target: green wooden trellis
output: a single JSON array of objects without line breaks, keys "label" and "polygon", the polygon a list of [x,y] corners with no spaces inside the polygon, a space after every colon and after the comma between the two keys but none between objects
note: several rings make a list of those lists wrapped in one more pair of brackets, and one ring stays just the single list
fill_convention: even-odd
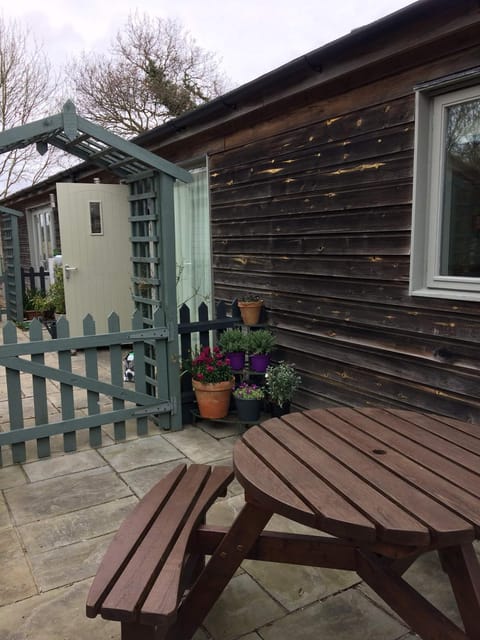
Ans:
[{"label": "green wooden trellis", "polygon": [[7,318],[11,320],[16,321],[23,319],[23,305],[21,275],[20,252],[18,226],[18,218],[24,215],[20,212],[0,205],[0,217],[2,238],[4,265],[4,272],[2,277],[4,284],[6,311]]},{"label": "green wooden trellis", "polygon": [[[135,305],[142,315],[144,327],[151,327],[154,314],[161,313],[161,321],[168,329],[168,338],[159,350],[152,343],[148,344],[145,356],[146,375],[149,385],[149,392],[157,397],[168,397],[172,407],[179,406],[180,395],[175,261],[173,185],[176,179],[189,183],[192,179],[189,172],[77,115],[74,104],[69,100],[59,114],[0,133],[0,153],[35,143],[40,154],[45,153],[49,144],[68,152],[116,175],[130,186],[132,262],[132,286]],[[181,410],[161,418],[161,426],[168,428],[181,428]]]}]

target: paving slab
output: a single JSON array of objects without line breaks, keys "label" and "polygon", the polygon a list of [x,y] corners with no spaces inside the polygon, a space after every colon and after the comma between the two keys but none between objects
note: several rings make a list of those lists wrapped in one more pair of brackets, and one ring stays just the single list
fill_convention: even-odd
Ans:
[{"label": "paving slab", "polygon": [[130,491],[123,481],[108,466],[57,478],[53,478],[30,484],[5,490],[4,494],[15,521],[17,525],[58,515],[79,510],[84,508],[130,495]]},{"label": "paving slab", "polygon": [[6,527],[11,527],[12,524],[8,510],[5,500],[2,494],[0,494],[0,530]]},{"label": "paving slab", "polygon": [[23,469],[29,480],[33,482],[61,476],[80,471],[83,471],[107,465],[105,461],[95,450],[90,449],[84,451],[59,455],[23,465]]},{"label": "paving slab", "polygon": [[299,566],[288,564],[262,562],[247,560],[242,563],[242,567],[263,589],[269,593],[289,611],[293,611],[338,592],[342,591],[360,582],[357,573],[346,571],[321,569],[314,567]]},{"label": "paving slab", "polygon": [[22,466],[18,465],[19,466],[9,466],[1,469],[0,478],[0,491],[9,488],[26,484],[27,478]]},{"label": "paving slab", "polygon": [[296,611],[269,625],[258,630],[262,640],[275,640],[291,638],[301,638],[301,640],[316,640],[320,638],[342,640],[396,640],[409,631],[407,628],[391,617],[354,588],[344,592],[330,597],[325,600]]},{"label": "paving slab", "polygon": [[0,639],[5,640],[74,640],[95,638],[95,640],[119,640],[119,623],[104,620],[100,618],[90,619],[85,616],[85,603],[90,581],[86,580],[75,584],[36,595],[13,604],[2,607],[0,618]]},{"label": "paving slab", "polygon": [[[12,558],[2,559],[2,578],[0,582],[0,607],[31,596],[37,593],[37,589],[30,569],[25,557],[22,555]],[[4,610],[0,609],[0,612]]]},{"label": "paving slab", "polygon": [[[205,620],[204,625],[207,630],[215,640],[233,640],[286,615],[285,610],[269,595],[246,573],[233,577]],[[277,638],[288,636],[277,636]]]},{"label": "paving slab", "polygon": [[132,470],[141,467],[145,467],[173,460],[179,460],[184,457],[180,451],[161,435],[156,435],[136,439],[135,441],[124,443],[117,443],[115,446],[98,448],[98,451],[116,471],[120,473]]},{"label": "paving slab", "polygon": [[237,438],[224,438],[219,440],[197,427],[189,426],[180,431],[165,434],[165,438],[185,456],[195,463],[205,463],[224,459],[230,456],[232,451],[234,442]]},{"label": "paving slab", "polygon": [[108,546],[114,535],[113,533],[107,535],[61,547],[36,555],[29,555],[33,576],[40,591],[45,591],[93,577]]},{"label": "paving slab", "polygon": [[117,530],[123,521],[139,501],[133,495],[84,509],[31,523],[18,527],[18,532],[28,554],[38,554],[45,551],[73,544],[85,540],[98,537]]},{"label": "paving slab", "polygon": [[146,467],[143,467],[126,472],[120,474],[124,481],[139,498],[143,497],[151,488],[172,470],[180,464],[188,463],[187,459],[183,457],[166,462]]}]

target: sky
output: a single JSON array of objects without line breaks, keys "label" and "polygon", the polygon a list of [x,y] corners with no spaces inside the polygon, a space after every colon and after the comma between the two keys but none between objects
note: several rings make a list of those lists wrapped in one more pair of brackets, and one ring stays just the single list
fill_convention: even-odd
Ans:
[{"label": "sky", "polygon": [[5,19],[16,19],[27,25],[39,41],[43,42],[50,59],[58,64],[85,51],[106,51],[111,40],[134,11],[164,18],[177,18],[201,48],[216,53],[222,70],[230,80],[230,86],[235,87],[254,79],[347,33],[411,4],[412,0],[187,0],[116,0],[109,2],[102,0],[49,0],[41,3],[36,0],[13,0],[0,7],[0,15]]}]

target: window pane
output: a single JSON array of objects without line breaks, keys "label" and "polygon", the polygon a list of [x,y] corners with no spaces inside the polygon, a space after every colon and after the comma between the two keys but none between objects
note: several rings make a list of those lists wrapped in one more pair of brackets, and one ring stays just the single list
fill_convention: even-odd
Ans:
[{"label": "window pane", "polygon": [[480,99],[467,101],[446,108],[446,120],[444,144],[445,158],[442,221],[442,235],[440,265],[440,275],[449,276],[480,277]]},{"label": "window pane", "polygon": [[101,204],[100,202],[89,202],[90,214],[90,228],[91,234],[102,234]]}]

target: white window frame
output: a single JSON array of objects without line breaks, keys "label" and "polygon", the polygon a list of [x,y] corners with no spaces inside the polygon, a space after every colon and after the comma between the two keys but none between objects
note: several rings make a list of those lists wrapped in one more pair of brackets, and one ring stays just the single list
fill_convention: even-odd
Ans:
[{"label": "white window frame", "polygon": [[440,276],[440,262],[442,239],[442,211],[444,182],[444,152],[443,145],[446,122],[445,117],[447,107],[465,101],[480,98],[480,69],[475,69],[464,73],[435,81],[416,88],[416,113],[412,232],[410,279],[409,295],[463,300],[480,301],[480,277]]},{"label": "white window frame", "polygon": [[[45,204],[34,208],[27,209],[27,225],[31,264],[36,270],[41,267],[48,268],[48,258],[53,256],[55,245],[55,223],[53,207],[49,204]],[[46,218],[48,218],[48,224],[46,224]],[[42,227],[45,229],[42,234]]]}]

